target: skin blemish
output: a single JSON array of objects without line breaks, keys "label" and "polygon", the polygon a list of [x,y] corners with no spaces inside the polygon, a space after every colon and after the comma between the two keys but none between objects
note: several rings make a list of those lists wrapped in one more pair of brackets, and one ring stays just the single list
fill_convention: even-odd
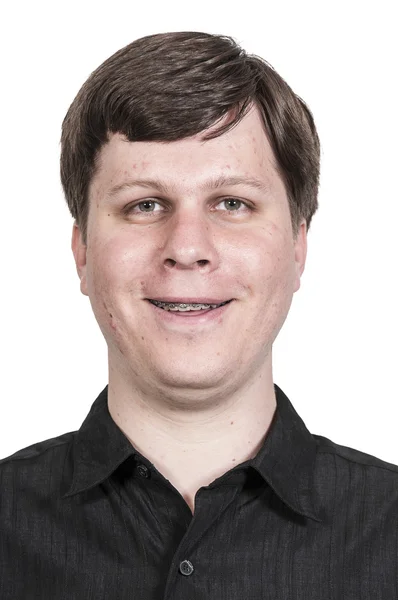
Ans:
[{"label": "skin blemish", "polygon": [[[117,329],[117,328],[113,321],[112,322],[113,316],[109,311],[108,314],[111,319],[111,320],[110,324],[112,329],[116,331]],[[106,309],[105,302],[104,304],[104,305]]]},{"label": "skin blemish", "polygon": [[231,421],[231,425],[235,422]]}]

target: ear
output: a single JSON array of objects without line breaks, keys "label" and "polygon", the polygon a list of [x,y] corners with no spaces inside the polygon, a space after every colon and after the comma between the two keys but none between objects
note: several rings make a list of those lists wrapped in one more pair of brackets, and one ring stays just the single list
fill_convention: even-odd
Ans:
[{"label": "ear", "polygon": [[80,280],[80,289],[82,294],[88,296],[86,274],[86,258],[87,246],[83,244],[81,231],[75,220],[73,226],[71,246],[73,253],[75,261],[77,272],[79,276]]},{"label": "ear", "polygon": [[296,239],[294,243],[295,265],[295,278],[294,293],[300,289],[301,280],[301,276],[304,270],[306,261],[307,251],[307,228],[305,219],[303,219],[300,224]]}]

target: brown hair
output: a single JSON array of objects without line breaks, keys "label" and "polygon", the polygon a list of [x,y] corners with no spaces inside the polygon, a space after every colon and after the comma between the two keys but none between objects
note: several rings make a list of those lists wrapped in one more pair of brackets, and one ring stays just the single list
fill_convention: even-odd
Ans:
[{"label": "brown hair", "polygon": [[266,133],[274,153],[278,172],[284,182],[289,202],[294,236],[296,236],[301,219],[305,218],[308,230],[313,215],[319,206],[317,201],[320,163],[320,145],[312,114],[302,99],[297,95],[265,59],[246,53],[231,37],[197,32],[172,32],[143,37],[124,47],[109,58],[92,73],[74,99],[63,121],[61,141],[61,180],[69,210],[79,226],[86,245],[89,207],[88,192],[100,149],[109,139],[109,134],[116,133],[124,134],[129,141],[147,141],[170,142],[197,134],[215,124],[231,111],[235,118],[202,139],[211,139],[227,131],[239,122],[253,104],[257,106],[262,116]]}]

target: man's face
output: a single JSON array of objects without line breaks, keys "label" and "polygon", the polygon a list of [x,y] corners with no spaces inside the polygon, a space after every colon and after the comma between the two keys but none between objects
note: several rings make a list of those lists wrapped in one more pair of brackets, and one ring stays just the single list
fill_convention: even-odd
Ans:
[{"label": "man's face", "polygon": [[[128,142],[122,135],[114,135],[101,151],[98,169],[91,183],[87,249],[82,243],[80,231],[74,226],[72,246],[81,282],[81,293],[88,295],[96,318],[108,344],[110,369],[143,389],[186,391],[190,389],[216,392],[244,385],[271,360],[271,347],[288,313],[294,292],[298,290],[306,256],[306,230],[304,221],[294,241],[286,191],[274,165],[274,158],[257,109],[252,109],[236,127],[219,137],[203,143],[201,134],[175,142]],[[226,306],[198,314],[189,312],[175,313],[154,306],[148,299],[209,300],[219,303],[231,300]]]}]

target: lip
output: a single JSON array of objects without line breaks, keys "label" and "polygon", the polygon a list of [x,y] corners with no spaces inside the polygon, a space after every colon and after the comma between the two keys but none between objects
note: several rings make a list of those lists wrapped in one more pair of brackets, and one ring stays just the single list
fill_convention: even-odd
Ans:
[{"label": "lip", "polygon": [[[171,325],[175,324],[183,326],[205,325],[213,323],[216,321],[220,321],[224,314],[233,302],[229,302],[229,303],[214,309],[208,309],[204,310],[180,312],[174,311],[167,311],[158,307],[150,302],[148,301],[148,305],[154,310],[154,314],[157,319],[167,324]],[[218,302],[210,302],[215,304]]]}]

